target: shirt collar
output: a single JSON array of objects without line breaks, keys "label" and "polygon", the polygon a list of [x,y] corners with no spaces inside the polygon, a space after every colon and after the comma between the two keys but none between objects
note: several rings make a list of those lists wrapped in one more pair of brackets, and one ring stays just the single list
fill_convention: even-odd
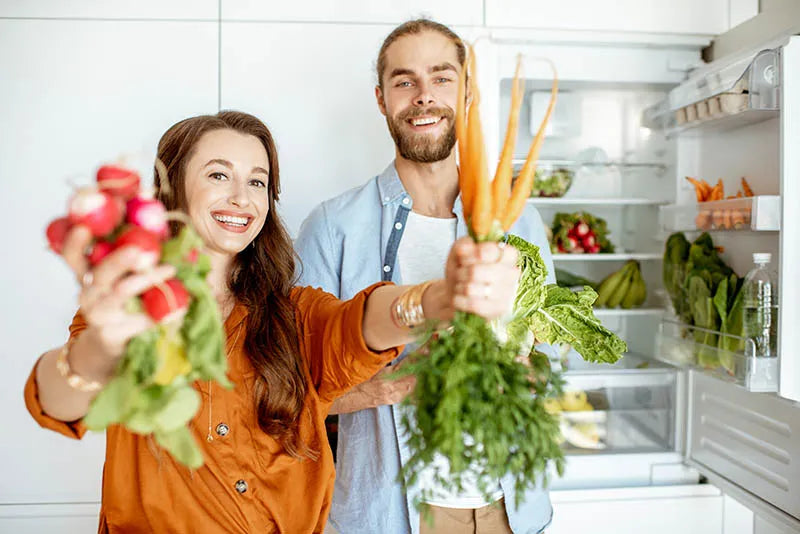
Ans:
[{"label": "shirt collar", "polygon": [[[407,192],[404,187],[396,169],[395,160],[393,160],[377,178],[379,192],[383,206],[401,200],[405,206],[411,209],[413,205],[413,200]],[[454,202],[454,212],[460,219],[463,210],[460,191]]]},{"label": "shirt collar", "polygon": [[386,205],[400,200],[407,207],[411,210],[412,204],[412,199],[405,189],[399,176],[396,169],[395,160],[393,160],[377,178],[379,192],[381,199],[382,205]]}]

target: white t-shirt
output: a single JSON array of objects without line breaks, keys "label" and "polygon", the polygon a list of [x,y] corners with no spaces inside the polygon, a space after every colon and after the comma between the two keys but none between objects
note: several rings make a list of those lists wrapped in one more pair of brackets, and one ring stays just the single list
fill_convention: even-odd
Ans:
[{"label": "white t-shirt", "polygon": [[[456,238],[457,218],[443,219],[424,216],[411,211],[408,216],[398,252],[398,260],[402,284],[417,284],[428,280],[443,278],[448,254]],[[430,490],[434,496],[426,502],[435,506],[450,508],[480,508],[504,497],[498,482],[489,502],[484,498],[477,484],[479,470],[473,466],[462,477],[463,492],[455,493],[446,490],[436,483],[434,476],[437,470],[447,480],[450,466],[445,458],[437,453],[432,464],[428,466],[420,473],[417,485],[420,489]],[[468,441],[471,436],[464,436]]]}]

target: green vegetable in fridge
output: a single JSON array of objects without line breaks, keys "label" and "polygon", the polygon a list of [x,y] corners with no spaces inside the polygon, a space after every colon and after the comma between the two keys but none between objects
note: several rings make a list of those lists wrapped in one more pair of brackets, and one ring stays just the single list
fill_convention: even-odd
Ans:
[{"label": "green vegetable in fridge", "polygon": [[672,302],[675,313],[683,322],[691,323],[691,309],[684,288],[684,283],[686,275],[686,263],[688,259],[691,245],[682,232],[671,234],[666,242],[663,263],[663,284]]},{"label": "green vegetable in fridge", "polygon": [[557,283],[561,287],[579,287],[588,286],[596,289],[598,284],[597,283],[580,276],[571,273],[562,269],[556,268],[555,272]]},{"label": "green vegetable in fridge", "polygon": [[550,170],[540,168],[536,170],[533,187],[531,193],[531,197],[563,197],[569,189],[572,183],[574,172],[567,168],[560,167]]}]

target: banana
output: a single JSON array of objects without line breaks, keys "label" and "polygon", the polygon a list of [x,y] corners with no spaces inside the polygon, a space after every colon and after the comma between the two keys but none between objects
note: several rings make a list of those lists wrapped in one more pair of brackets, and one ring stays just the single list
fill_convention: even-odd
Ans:
[{"label": "banana", "polygon": [[645,282],[639,270],[638,275],[638,289],[636,297],[634,304],[636,306],[641,306],[645,301],[647,297],[647,290]]},{"label": "banana", "polygon": [[630,287],[624,296],[621,303],[622,308],[629,309],[642,303],[646,297],[646,289],[638,263],[634,263],[632,278]]},{"label": "banana", "polygon": [[638,270],[631,275],[631,282],[629,287],[622,299],[620,306],[625,309],[631,309],[635,304],[636,299],[638,295]]},{"label": "banana", "polygon": [[607,304],[609,308],[614,308],[620,305],[623,299],[629,290],[635,273],[631,268],[625,269],[626,275],[622,281],[608,300]]},{"label": "banana", "polygon": [[607,276],[601,283],[598,288],[598,297],[594,304],[597,307],[603,307],[607,305],[608,301],[625,278],[628,267],[628,264],[625,267]]}]

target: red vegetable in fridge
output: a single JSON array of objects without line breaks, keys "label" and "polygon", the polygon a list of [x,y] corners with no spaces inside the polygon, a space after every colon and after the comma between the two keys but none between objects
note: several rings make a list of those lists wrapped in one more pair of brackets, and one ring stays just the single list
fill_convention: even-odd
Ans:
[{"label": "red vegetable in fridge", "polygon": [[99,189],[126,200],[133,198],[138,193],[140,184],[140,177],[135,171],[114,165],[104,165],[98,169],[96,177]]},{"label": "red vegetable in fridge", "polygon": [[126,217],[128,222],[149,231],[163,239],[167,237],[169,233],[168,224],[165,206],[159,201],[155,199],[137,196],[127,202],[126,210],[127,214]]},{"label": "red vegetable in fridge", "polygon": [[164,283],[153,287],[144,292],[141,296],[141,300],[146,313],[156,322],[169,322],[181,318],[186,312],[188,308],[190,297],[188,292],[180,280],[176,279],[170,279]]},{"label": "red vegetable in fridge", "polygon": [[46,235],[50,248],[59,255],[62,251],[66,236],[72,226],[67,217],[61,217],[51,222],[46,229]]},{"label": "red vegetable in fridge", "polygon": [[136,267],[141,270],[154,266],[159,262],[161,254],[161,242],[158,236],[140,227],[131,225],[126,228],[118,237],[115,242],[115,249],[130,246],[136,247],[146,253],[140,258],[140,262]]},{"label": "red vegetable in fridge", "polygon": [[119,206],[112,196],[92,188],[81,188],[74,194],[69,203],[69,222],[74,225],[79,224],[87,227],[95,237],[104,237],[113,231],[122,219],[122,212]]}]

